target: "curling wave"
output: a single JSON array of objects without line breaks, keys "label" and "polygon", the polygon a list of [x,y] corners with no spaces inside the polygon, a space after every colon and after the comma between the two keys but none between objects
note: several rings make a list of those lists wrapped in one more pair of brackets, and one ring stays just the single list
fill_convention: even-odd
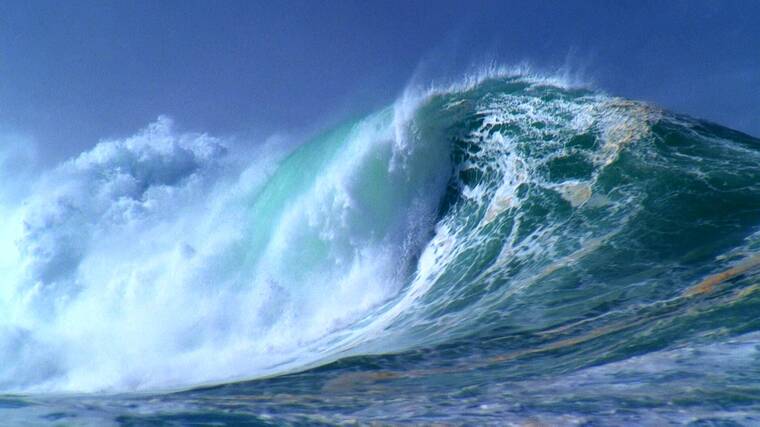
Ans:
[{"label": "curling wave", "polygon": [[[755,286],[760,218],[760,141],[724,128],[551,79],[492,73],[456,85],[408,94],[386,109],[332,130],[291,152],[251,158],[237,154],[235,146],[208,135],[178,133],[164,117],[131,138],[104,142],[30,181],[21,194],[1,198],[0,285],[0,390],[14,392],[163,390],[261,377],[301,370],[353,355],[396,353],[443,346],[463,346],[469,349],[407,375],[461,371],[453,357],[469,370],[561,352],[542,372],[575,370],[659,351],[675,351],[689,343],[750,333],[759,327],[747,311],[759,304]],[[728,310],[729,319],[713,319],[715,306]]]}]

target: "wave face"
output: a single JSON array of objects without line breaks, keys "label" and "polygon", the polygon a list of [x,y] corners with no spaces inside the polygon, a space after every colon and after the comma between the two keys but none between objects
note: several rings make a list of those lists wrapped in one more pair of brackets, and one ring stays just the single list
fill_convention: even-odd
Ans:
[{"label": "wave face", "polygon": [[[737,407],[757,411],[760,292],[758,286],[760,259],[760,140],[722,127],[548,79],[519,76],[490,76],[404,98],[386,109],[334,129],[286,155],[241,156],[232,145],[206,135],[177,133],[165,117],[129,139],[105,142],[29,182],[23,193],[4,191],[0,255],[0,390],[17,393],[164,390],[282,375],[341,360],[324,368],[253,383],[272,393],[252,407],[261,414],[276,406],[286,420],[308,422],[305,406],[288,410],[278,386],[297,396],[348,405],[348,395],[370,398],[375,387],[410,399],[421,413],[415,421],[441,421],[453,406],[484,422],[531,416],[550,423],[570,421],[556,415],[630,408],[630,413],[614,415],[616,421],[653,422],[678,418],[678,407],[693,407],[745,421]],[[384,421],[398,409],[389,400],[378,413],[365,408],[362,417]],[[245,384],[220,389],[227,393],[244,393]],[[219,391],[188,392],[196,400]]]}]

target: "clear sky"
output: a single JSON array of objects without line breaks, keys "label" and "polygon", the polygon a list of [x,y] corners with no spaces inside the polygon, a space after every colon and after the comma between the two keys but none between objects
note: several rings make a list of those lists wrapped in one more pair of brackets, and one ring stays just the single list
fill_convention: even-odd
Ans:
[{"label": "clear sky", "polygon": [[568,65],[609,93],[653,102],[670,109],[707,119],[760,136],[760,0],[684,1],[349,1],[35,1],[9,0],[0,2],[0,130],[28,136],[43,148],[45,158],[53,162],[69,157],[105,138],[130,135],[163,113],[175,119],[181,128],[221,135],[249,135],[240,139],[255,143],[255,136],[276,132],[308,132],[345,117],[368,111],[393,100],[416,72],[436,77],[454,74],[485,58],[509,65],[526,61],[546,70]]}]

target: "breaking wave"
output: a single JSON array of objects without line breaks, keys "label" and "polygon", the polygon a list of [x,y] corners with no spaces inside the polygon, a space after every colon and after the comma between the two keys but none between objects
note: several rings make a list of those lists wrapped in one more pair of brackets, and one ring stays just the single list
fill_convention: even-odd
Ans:
[{"label": "breaking wave", "polygon": [[[293,150],[261,150],[258,156],[242,155],[236,145],[205,134],[182,133],[164,116],[130,138],[100,142],[96,147],[37,176],[22,169],[26,151],[8,145],[0,159],[5,184],[0,202],[0,390],[11,393],[164,390],[263,377],[305,369],[353,355],[395,353],[471,341],[479,337],[518,337],[497,349],[475,343],[470,369],[565,350],[572,353],[552,367],[566,369],[670,354],[695,341],[706,345],[757,330],[760,325],[747,311],[759,304],[756,289],[760,214],[760,140],[724,128],[551,79],[489,72],[449,87],[410,92],[388,108],[336,128]],[[711,318],[715,306],[728,311],[722,319]]]}]

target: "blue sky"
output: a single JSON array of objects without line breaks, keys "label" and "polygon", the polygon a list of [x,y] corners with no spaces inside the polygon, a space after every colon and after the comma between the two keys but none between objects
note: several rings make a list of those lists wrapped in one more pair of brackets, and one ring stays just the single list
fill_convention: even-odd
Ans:
[{"label": "blue sky", "polygon": [[307,133],[346,117],[371,110],[392,101],[416,72],[432,78],[456,75],[469,66],[490,59],[507,65],[527,61],[544,70],[568,66],[611,94],[650,101],[673,110],[712,120],[760,136],[760,1],[436,1],[176,1],[38,1],[32,2],[11,0],[0,3],[0,130],[33,138],[48,161],[59,161],[95,144],[99,139],[129,135],[162,114],[172,116],[182,128],[238,137],[249,144],[272,132]]}]

